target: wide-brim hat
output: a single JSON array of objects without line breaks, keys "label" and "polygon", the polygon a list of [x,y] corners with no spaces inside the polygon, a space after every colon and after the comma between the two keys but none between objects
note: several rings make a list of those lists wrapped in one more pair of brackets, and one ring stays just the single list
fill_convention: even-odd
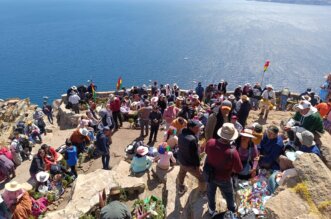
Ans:
[{"label": "wide-brim hat", "polygon": [[184,99],[182,96],[178,96],[176,99],[176,100],[181,101],[185,100]]},{"label": "wide-brim hat", "polygon": [[253,134],[253,130],[249,129],[244,129],[243,132],[240,133],[240,135],[246,137],[255,139],[256,138]]},{"label": "wide-brim hat", "polygon": [[241,98],[243,101],[248,101],[249,99],[247,95],[242,95]]},{"label": "wide-brim hat", "polygon": [[14,192],[19,190],[22,189],[22,185],[15,181],[10,182],[5,184],[5,189],[10,192]]},{"label": "wide-brim hat", "polygon": [[190,98],[186,98],[186,101],[185,101],[187,105],[191,104],[191,99]]},{"label": "wide-brim hat", "polygon": [[298,138],[302,145],[309,147],[310,147],[316,144],[314,140],[314,137],[313,133],[312,133],[308,131],[304,131],[301,133],[297,132],[296,135],[297,139]]},{"label": "wide-brim hat", "polygon": [[222,127],[217,131],[217,135],[223,139],[231,141],[237,139],[239,135],[237,130],[232,123],[224,123]]},{"label": "wide-brim hat", "polygon": [[228,96],[229,101],[230,100],[234,100],[235,98],[236,97],[232,94]]},{"label": "wide-brim hat", "polygon": [[265,86],[267,87],[266,88],[274,89],[272,88],[274,87],[270,84],[269,84]]},{"label": "wide-brim hat", "polygon": [[48,172],[42,171],[41,171],[37,173],[36,176],[36,180],[39,182],[45,182],[49,179],[49,175],[50,176]]},{"label": "wide-brim hat", "polygon": [[199,96],[196,94],[191,97],[194,99],[199,99]]},{"label": "wide-brim hat", "polygon": [[148,148],[143,146],[139,146],[136,151],[136,153],[142,156],[146,155],[148,152]]},{"label": "wide-brim hat", "polygon": [[111,188],[110,187],[109,195],[113,196],[111,195],[117,195],[121,193],[121,188],[119,186],[115,186]]},{"label": "wide-brim hat", "polygon": [[80,134],[84,136],[87,136],[89,132],[86,128],[80,128],[79,131]]},{"label": "wide-brim hat", "polygon": [[153,97],[151,98],[151,102],[155,103],[156,102],[157,102],[159,98],[155,96],[156,97]]}]

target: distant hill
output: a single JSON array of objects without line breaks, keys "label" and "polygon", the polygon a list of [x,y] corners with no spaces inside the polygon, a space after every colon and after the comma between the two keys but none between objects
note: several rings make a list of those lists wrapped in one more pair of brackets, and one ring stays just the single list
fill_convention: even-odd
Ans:
[{"label": "distant hill", "polygon": [[302,4],[319,5],[331,5],[331,0],[255,0],[255,1],[272,2],[286,3],[297,4]]}]

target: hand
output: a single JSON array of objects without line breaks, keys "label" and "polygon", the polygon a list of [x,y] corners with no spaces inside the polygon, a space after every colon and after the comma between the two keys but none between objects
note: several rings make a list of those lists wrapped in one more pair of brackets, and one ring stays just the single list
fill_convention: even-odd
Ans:
[{"label": "hand", "polygon": [[141,206],[139,208],[138,206],[135,210],[136,214],[136,218],[139,219],[143,219],[147,218],[148,215],[149,217],[150,213],[151,212],[144,212],[144,211]]}]

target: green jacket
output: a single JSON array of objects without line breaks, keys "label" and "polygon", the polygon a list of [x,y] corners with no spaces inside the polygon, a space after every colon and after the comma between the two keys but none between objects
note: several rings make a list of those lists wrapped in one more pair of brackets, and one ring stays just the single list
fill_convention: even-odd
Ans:
[{"label": "green jacket", "polygon": [[315,134],[317,132],[324,133],[323,124],[322,118],[318,112],[313,113],[310,115],[306,117],[303,116],[298,112],[297,111],[293,118],[295,121],[299,122],[299,126],[304,128],[309,131]]}]

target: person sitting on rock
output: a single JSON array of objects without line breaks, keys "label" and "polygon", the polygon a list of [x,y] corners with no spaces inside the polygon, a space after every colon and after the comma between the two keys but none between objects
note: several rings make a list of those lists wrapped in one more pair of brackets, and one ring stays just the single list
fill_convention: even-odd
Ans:
[{"label": "person sitting on rock", "polygon": [[59,155],[58,154],[53,147],[50,146],[46,144],[44,144],[40,147],[45,151],[45,155],[44,159],[46,170],[50,170],[51,166],[57,164]]},{"label": "person sitting on rock", "polygon": [[316,108],[312,106],[310,102],[306,100],[302,100],[297,106],[298,111],[295,113],[294,117],[290,119],[284,129],[287,131],[287,134],[290,141],[289,144],[294,145],[300,144],[298,143],[300,142],[295,142],[295,132],[302,132],[306,130],[307,130],[313,133],[316,138],[317,133],[322,133],[324,132],[322,119]]},{"label": "person sitting on rock", "polygon": [[282,137],[278,135],[279,131],[278,127],[273,125],[271,125],[267,129],[259,146],[258,147],[260,153],[259,166],[261,168],[276,170],[279,170],[279,165],[277,161],[283,150],[283,141]]},{"label": "person sitting on rock", "polygon": [[321,153],[314,140],[314,134],[308,131],[303,131],[302,133],[296,132],[296,136],[299,140],[301,144],[299,147],[297,152],[287,153],[286,151],[285,154],[287,156],[281,155],[279,159],[280,170],[283,171],[292,168],[294,168],[293,163],[293,162],[298,155],[299,157],[302,152],[307,153],[313,153],[320,157]]},{"label": "person sitting on rock", "polygon": [[166,145],[168,144],[165,142],[159,146],[158,151],[159,155],[155,157],[154,161],[158,162],[157,163],[157,167],[164,170],[168,170],[170,166],[170,160],[172,163],[176,163],[176,160],[173,155],[174,154],[170,151],[170,147]]},{"label": "person sitting on rock", "polygon": [[42,140],[40,128],[31,121],[29,121],[27,122],[26,131],[27,129],[26,133],[28,133],[28,134],[33,140],[35,142],[39,141],[39,143],[42,143]]},{"label": "person sitting on rock", "polygon": [[45,164],[44,160],[45,156],[45,151],[43,149],[39,149],[37,154],[33,157],[29,170],[30,174],[33,179],[35,179],[35,176],[38,172],[46,170],[45,169]]},{"label": "person sitting on rock", "polygon": [[16,177],[15,169],[15,165],[14,162],[5,155],[4,154],[0,154],[0,180],[2,181],[4,179],[8,180],[12,175],[12,178]]},{"label": "person sitting on rock", "polygon": [[144,146],[139,146],[136,151],[136,155],[133,158],[131,162],[131,169],[133,173],[141,173],[147,170],[151,167],[152,163],[152,159],[148,156],[147,157],[148,152],[148,148]]}]

